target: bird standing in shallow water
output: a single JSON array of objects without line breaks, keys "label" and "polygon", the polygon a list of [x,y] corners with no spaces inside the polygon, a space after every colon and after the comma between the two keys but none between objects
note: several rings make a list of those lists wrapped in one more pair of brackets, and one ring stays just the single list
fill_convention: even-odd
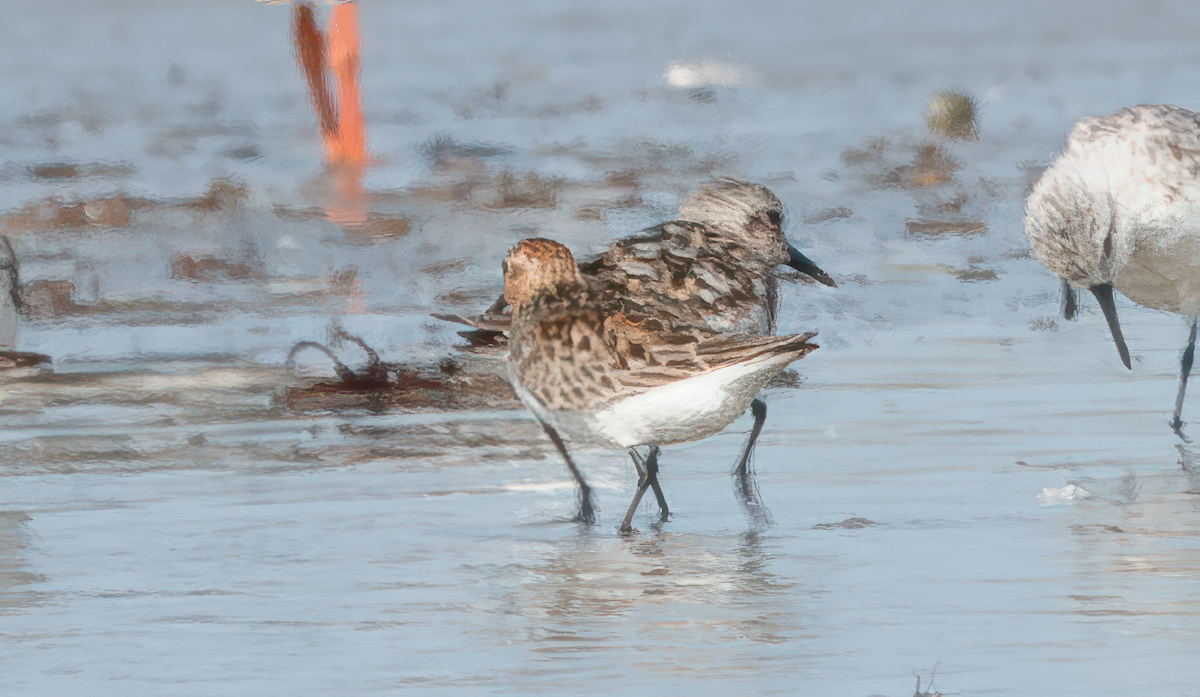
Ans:
[{"label": "bird standing in shallow water", "polygon": [[18,313],[25,310],[25,305],[21,299],[18,269],[19,265],[8,238],[0,233],[0,372],[9,376],[42,372],[50,368],[51,359],[46,355],[15,350],[17,334]]},{"label": "bird standing in shallow water", "polygon": [[1075,124],[1065,148],[1043,175],[1027,199],[1025,229],[1035,256],[1063,280],[1063,316],[1075,318],[1074,288],[1087,289],[1098,299],[1125,367],[1132,366],[1119,324],[1113,297],[1114,288],[1142,306],[1181,314],[1191,319],[1189,339],[1181,359],[1180,383],[1171,428],[1183,439],[1181,412],[1194,354],[1200,303],[1200,115],[1172,105],[1141,105],[1122,109],[1108,116],[1083,118]]},{"label": "bird standing in shallow water", "polygon": [[[719,432],[743,413],[760,389],[788,365],[817,347],[805,341],[814,335],[786,336],[724,335],[702,327],[643,326],[647,319],[631,320],[624,312],[611,310],[613,301],[590,289],[568,248],[556,242],[532,238],[512,248],[504,261],[505,295],[511,307],[509,374],[518,396],[542,424],[581,489],[580,519],[589,523],[595,519],[590,490],[564,444],[563,433],[573,441],[622,448],[650,445],[637,492],[620,528],[626,532],[641,497],[654,482],[659,445],[700,439]],[[629,335],[637,334],[644,356],[632,361],[627,349]],[[742,456],[747,459],[761,425],[756,412],[756,426]]]},{"label": "bird standing in shallow water", "polygon": [[[725,334],[752,337],[774,335],[778,300],[776,272],[780,265],[789,266],[828,286],[837,287],[831,277],[787,242],[782,229],[783,205],[766,186],[731,177],[719,177],[705,183],[681,205],[678,218],[612,243],[600,257],[575,270],[593,297],[591,302],[605,313],[610,338],[623,369],[636,369],[665,364],[674,359],[667,349],[676,337]],[[766,403],[756,398],[750,404],[755,421],[749,439],[732,472],[742,503],[754,513],[765,515],[755,491],[749,468],[749,458],[766,418]],[[511,329],[512,315],[510,302],[502,295],[483,316],[467,319],[454,315],[434,314],[438,318],[477,327],[467,338],[492,343]],[[657,480],[657,447],[644,457],[631,448],[630,453],[643,481],[656,495],[663,522],[669,518],[669,508]]]},{"label": "bird standing in shallow water", "polygon": [[0,350],[12,350],[15,346],[17,329],[18,309],[21,305],[21,300],[18,292],[19,286],[18,263],[8,238],[0,234]]}]

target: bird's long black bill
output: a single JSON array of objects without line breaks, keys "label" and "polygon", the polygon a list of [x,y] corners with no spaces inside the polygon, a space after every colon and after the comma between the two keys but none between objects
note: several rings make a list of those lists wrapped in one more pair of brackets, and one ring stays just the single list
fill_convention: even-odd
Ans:
[{"label": "bird's long black bill", "polygon": [[1100,304],[1123,363],[1127,368],[1132,369],[1129,353],[1118,322],[1113,294],[1114,290],[1111,282],[1092,286],[1088,289],[1096,298]]},{"label": "bird's long black bill", "polygon": [[836,284],[830,276],[817,266],[814,262],[790,245],[788,245],[788,250],[790,258],[786,265],[811,277],[820,283],[832,287],[836,287]]}]

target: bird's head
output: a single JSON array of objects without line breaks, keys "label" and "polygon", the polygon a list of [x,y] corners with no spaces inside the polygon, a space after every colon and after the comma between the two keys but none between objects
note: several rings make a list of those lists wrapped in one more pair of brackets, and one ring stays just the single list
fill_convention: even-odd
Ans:
[{"label": "bird's head", "polygon": [[680,206],[679,219],[704,224],[726,239],[734,247],[740,247],[749,258],[768,270],[785,263],[826,285],[834,286],[832,279],[814,263],[789,244],[782,229],[784,213],[783,204],[772,191],[763,185],[732,177],[718,177],[705,183]]},{"label": "bird's head", "polygon": [[1118,205],[1109,191],[1102,169],[1081,167],[1068,153],[1047,170],[1034,188],[1026,202],[1025,230],[1035,257],[1070,286],[1089,290],[1099,300],[1124,365],[1131,367],[1128,351],[1119,327],[1113,296],[1113,288],[1118,274],[1128,262],[1133,250],[1132,237],[1122,233]]},{"label": "bird's head", "polygon": [[569,249],[558,242],[541,238],[534,238],[521,241],[510,249],[502,265],[504,270],[505,298],[514,309],[536,298],[548,295],[558,295],[566,288],[581,283],[581,277],[575,260]]}]

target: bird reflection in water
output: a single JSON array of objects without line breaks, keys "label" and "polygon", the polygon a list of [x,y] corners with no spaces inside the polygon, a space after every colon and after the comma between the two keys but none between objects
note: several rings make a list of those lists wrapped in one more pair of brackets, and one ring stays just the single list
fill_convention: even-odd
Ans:
[{"label": "bird reflection in water", "polygon": [[[729,651],[729,641],[775,644],[791,641],[802,624],[788,598],[796,596],[795,583],[772,574],[771,542],[756,530],[734,535],[662,532],[614,538],[585,532],[550,543],[551,549],[535,561],[506,566],[497,573],[518,575],[517,579],[497,579],[497,586],[506,589],[501,612],[524,618],[523,633],[533,652],[557,655],[619,648],[631,630],[661,646],[679,645],[679,632],[688,633],[688,646],[710,645],[717,651]],[[721,662],[709,662],[713,656],[703,652],[689,657],[661,655],[643,660],[662,661],[665,670],[737,670],[739,661],[725,653]],[[709,637],[697,642],[697,634]]]},{"label": "bird reflection in water", "polygon": [[47,594],[34,589],[37,583],[47,580],[44,576],[28,570],[25,552],[30,536],[26,524],[31,518],[22,511],[0,511],[0,616],[14,609],[37,605],[46,599]]}]

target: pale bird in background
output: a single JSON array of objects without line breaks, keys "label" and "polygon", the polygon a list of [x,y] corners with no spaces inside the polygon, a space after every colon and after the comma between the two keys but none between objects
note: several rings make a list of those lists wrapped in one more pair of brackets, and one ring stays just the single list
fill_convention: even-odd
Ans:
[{"label": "pale bird in background", "polygon": [[1182,438],[1181,411],[1194,356],[1200,296],[1200,115],[1172,105],[1137,105],[1103,117],[1086,117],[1075,124],[1065,148],[1037,182],[1027,201],[1025,227],[1034,255],[1063,281],[1063,316],[1073,320],[1076,308],[1073,288],[1088,289],[1099,301],[1124,366],[1132,366],[1119,323],[1113,296],[1114,288],[1141,306],[1182,314],[1192,320],[1188,341],[1182,356],[1179,387],[1171,427]]}]

